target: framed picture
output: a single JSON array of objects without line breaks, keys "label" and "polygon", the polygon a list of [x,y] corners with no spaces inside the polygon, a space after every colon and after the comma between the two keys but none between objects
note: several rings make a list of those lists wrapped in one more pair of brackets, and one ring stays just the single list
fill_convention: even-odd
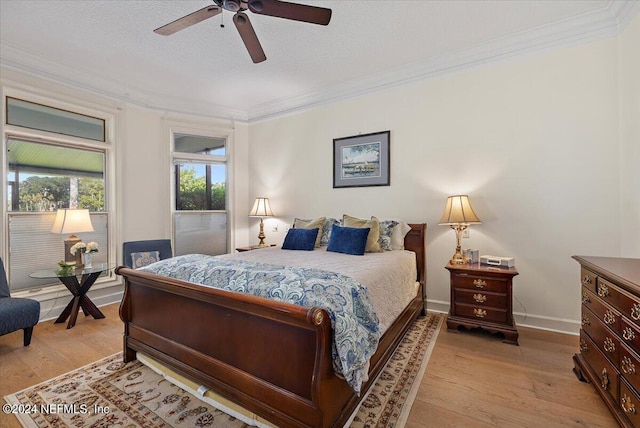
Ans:
[{"label": "framed picture", "polygon": [[333,188],[373,186],[390,186],[390,131],[381,132],[334,139],[333,144],[334,153],[333,162]]}]

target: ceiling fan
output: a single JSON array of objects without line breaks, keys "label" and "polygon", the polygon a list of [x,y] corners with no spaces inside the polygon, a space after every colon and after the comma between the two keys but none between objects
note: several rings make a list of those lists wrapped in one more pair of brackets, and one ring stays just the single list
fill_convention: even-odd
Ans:
[{"label": "ceiling fan", "polygon": [[167,36],[221,13],[223,9],[234,12],[233,21],[253,62],[258,63],[266,60],[266,56],[259,41],[248,16],[245,11],[249,10],[254,13],[321,25],[328,25],[332,13],[331,9],[276,0],[212,0],[215,4],[201,9],[154,30],[155,33]]}]

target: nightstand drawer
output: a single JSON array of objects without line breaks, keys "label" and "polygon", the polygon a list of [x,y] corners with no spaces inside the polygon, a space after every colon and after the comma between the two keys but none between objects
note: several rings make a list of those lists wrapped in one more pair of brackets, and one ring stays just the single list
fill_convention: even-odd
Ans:
[{"label": "nightstand drawer", "polygon": [[479,275],[473,275],[462,273],[456,273],[452,278],[454,286],[457,288],[461,288],[480,291],[487,291],[501,293],[507,293],[507,281],[503,279],[495,278]]},{"label": "nightstand drawer", "polygon": [[581,269],[581,282],[583,286],[587,288],[594,293],[596,292],[596,287],[597,275],[583,267]]},{"label": "nightstand drawer", "polygon": [[458,303],[464,303],[472,305],[476,305],[485,307],[506,308],[507,306],[507,295],[503,293],[488,292],[483,290],[472,290],[455,288],[455,301]]},{"label": "nightstand drawer", "polygon": [[507,322],[507,311],[504,309],[491,308],[477,305],[460,304],[456,302],[455,305],[455,314],[459,316],[469,318],[469,319],[480,320],[488,322],[502,323],[503,324]]}]

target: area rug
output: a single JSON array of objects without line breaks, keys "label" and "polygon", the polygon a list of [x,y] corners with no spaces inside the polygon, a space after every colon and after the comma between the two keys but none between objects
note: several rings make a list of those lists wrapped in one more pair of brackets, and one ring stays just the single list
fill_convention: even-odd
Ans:
[{"label": "area rug", "polygon": [[[148,367],[137,361],[123,364],[121,352],[89,365],[5,397],[4,413],[13,413],[24,427],[32,428],[55,427],[99,428],[116,426],[126,428],[184,427],[243,428],[250,425],[217,409],[211,404],[169,382]],[[351,427],[399,427],[405,424],[444,318],[443,314],[429,313],[414,322],[350,422]]]}]

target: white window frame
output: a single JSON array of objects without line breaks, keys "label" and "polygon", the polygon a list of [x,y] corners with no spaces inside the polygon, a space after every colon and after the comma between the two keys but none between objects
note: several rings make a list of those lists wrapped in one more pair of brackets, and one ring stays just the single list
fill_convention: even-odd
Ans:
[{"label": "white window frame", "polygon": [[[25,89],[20,85],[4,84],[3,81],[0,106],[2,134],[0,144],[1,155],[0,178],[0,209],[2,216],[2,239],[0,239],[0,254],[5,262],[5,268],[10,276],[9,255],[9,214],[7,200],[7,170],[5,172],[7,143],[9,137],[58,144],[64,146],[103,150],[105,154],[105,212],[108,217],[108,239],[110,244],[108,250],[108,259],[112,264],[117,264],[117,210],[116,183],[117,176],[116,163],[116,121],[119,109],[109,106],[102,106],[82,99],[31,87]],[[105,120],[105,142],[97,141],[6,124],[6,97],[15,98]],[[60,282],[56,283],[52,281],[51,285],[36,289],[12,292],[12,297],[29,297],[42,301],[69,295],[67,288]],[[113,272],[110,276],[99,279],[92,288],[93,291],[123,283]]]},{"label": "white window frame", "polygon": [[[233,161],[233,145],[234,132],[233,128],[226,128],[200,123],[187,122],[176,120],[165,120],[166,130],[169,137],[169,176],[171,224],[171,235],[175,244],[175,214],[183,211],[176,210],[176,190],[175,161],[182,161],[200,163],[224,162],[226,166],[226,203],[227,231],[226,236],[228,252],[235,247],[234,226],[233,215],[234,211],[234,186],[232,178],[234,174]],[[174,138],[175,134],[185,134],[206,137],[225,139],[225,156],[184,153],[175,151]],[[222,212],[217,210],[213,211],[204,210],[199,212]]]}]

